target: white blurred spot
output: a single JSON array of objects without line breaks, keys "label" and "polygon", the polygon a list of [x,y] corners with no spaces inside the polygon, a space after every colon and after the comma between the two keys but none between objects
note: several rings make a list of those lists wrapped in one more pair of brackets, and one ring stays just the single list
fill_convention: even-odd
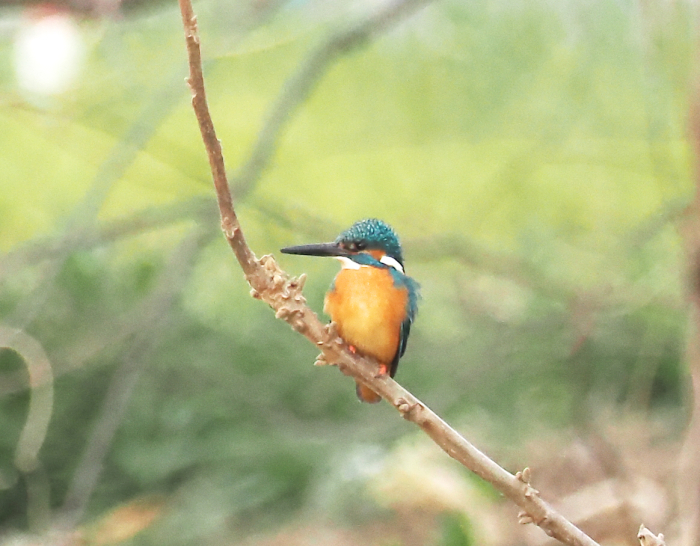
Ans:
[{"label": "white blurred spot", "polygon": [[14,63],[18,86],[24,91],[33,94],[47,96],[64,93],[72,87],[80,74],[85,56],[85,46],[79,29],[70,14],[48,5],[42,5],[28,12],[17,33],[14,46]]}]

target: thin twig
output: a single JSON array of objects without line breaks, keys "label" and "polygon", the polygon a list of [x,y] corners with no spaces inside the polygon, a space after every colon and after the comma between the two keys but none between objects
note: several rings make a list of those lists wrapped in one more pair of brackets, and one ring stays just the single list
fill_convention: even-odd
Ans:
[{"label": "thin twig", "polygon": [[[301,291],[306,277],[292,278],[279,268],[272,256],[264,256],[258,260],[247,245],[233,207],[220,146],[207,105],[201,65],[201,55],[196,19],[189,0],[179,0],[183,21],[190,71],[188,82],[191,89],[193,106],[200,128],[211,167],[221,215],[223,231],[252,289],[252,295],[268,303],[276,312],[276,317],[286,321],[322,350],[322,360],[338,365],[341,371],[369,386],[397,409],[404,418],[415,423],[429,435],[445,452],[484,479],[523,509],[521,523],[534,522],[549,535],[566,544],[573,546],[595,546],[596,542],[550,507],[530,484],[529,468],[514,476],[482,453],[421,402],[387,375],[378,375],[376,363],[353,354],[349,351],[332,326],[326,327],[306,304]],[[386,22],[382,21],[375,29],[383,28]]]}]

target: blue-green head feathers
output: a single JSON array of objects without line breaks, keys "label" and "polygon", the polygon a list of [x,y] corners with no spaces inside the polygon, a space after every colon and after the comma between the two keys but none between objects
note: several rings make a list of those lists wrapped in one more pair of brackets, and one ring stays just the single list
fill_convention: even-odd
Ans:
[{"label": "blue-green head feathers", "polygon": [[372,218],[359,221],[339,235],[335,242],[349,250],[358,251],[376,249],[384,251],[386,255],[394,259],[403,266],[403,259],[402,252],[398,236],[390,226],[381,220]]}]

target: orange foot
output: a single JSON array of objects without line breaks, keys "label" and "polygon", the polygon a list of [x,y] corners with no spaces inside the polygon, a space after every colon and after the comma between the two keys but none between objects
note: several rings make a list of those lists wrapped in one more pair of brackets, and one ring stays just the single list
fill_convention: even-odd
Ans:
[{"label": "orange foot", "polygon": [[352,345],[348,345],[348,348],[351,353],[356,354],[357,352],[356,347]]},{"label": "orange foot", "polygon": [[378,371],[376,375],[376,377],[381,377],[387,375],[388,371],[387,365],[379,363],[378,367]]}]

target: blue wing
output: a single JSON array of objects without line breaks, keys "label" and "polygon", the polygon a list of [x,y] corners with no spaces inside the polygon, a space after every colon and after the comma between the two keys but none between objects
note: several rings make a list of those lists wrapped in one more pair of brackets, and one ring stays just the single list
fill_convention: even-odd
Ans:
[{"label": "blue wing", "polygon": [[412,323],[411,319],[407,319],[402,323],[399,340],[399,343],[396,354],[393,359],[391,363],[390,372],[390,376],[394,378],[398,365],[399,361],[405,352],[407,344],[407,340],[410,333],[411,323]]},{"label": "blue wing", "polygon": [[390,376],[394,378],[398,365],[399,361],[405,352],[408,338],[410,333],[411,325],[416,315],[418,302],[420,298],[420,285],[410,277],[397,271],[393,268],[389,268],[394,279],[395,285],[405,287],[408,292],[408,299],[406,311],[408,316],[403,322],[401,326],[397,351],[391,363],[390,372]]}]

